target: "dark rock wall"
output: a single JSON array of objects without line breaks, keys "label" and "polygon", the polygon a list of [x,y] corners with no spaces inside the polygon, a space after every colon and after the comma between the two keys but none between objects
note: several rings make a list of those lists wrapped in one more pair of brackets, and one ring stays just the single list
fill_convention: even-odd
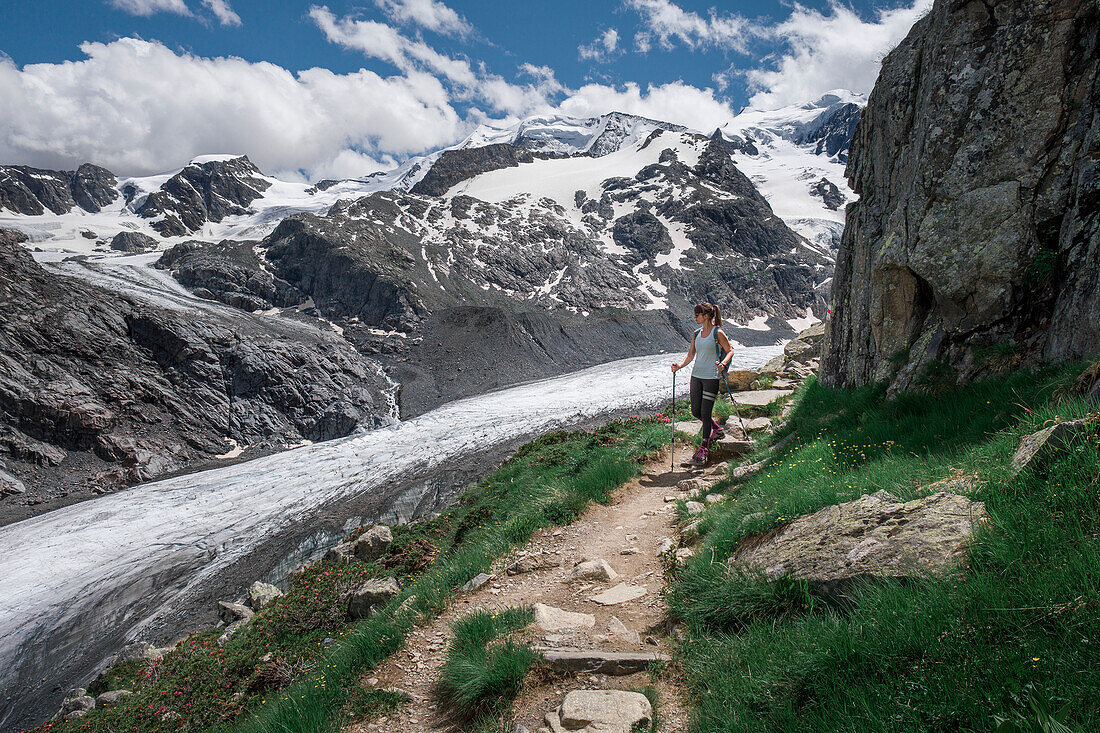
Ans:
[{"label": "dark rock wall", "polygon": [[534,156],[527,149],[504,143],[479,147],[445,151],[439,157],[425,176],[411,189],[410,193],[434,196],[442,196],[456,184],[482,173],[517,165],[534,160]]},{"label": "dark rock wall", "polygon": [[990,368],[989,353],[1011,354],[1014,362],[1084,357],[1100,350],[1100,240],[1098,236],[1100,133],[1097,80],[1100,10],[1093,0],[940,0],[886,59],[853,141],[847,174],[860,200],[849,207],[833,285],[833,307],[821,377],[827,385],[853,385],[887,380],[895,390],[917,387],[933,363],[947,364],[960,380],[979,377]]},{"label": "dark rock wall", "polygon": [[0,166],[0,208],[26,215],[42,215],[48,210],[56,214],[68,213],[76,206],[93,213],[117,199],[116,180],[111,171],[85,162],[75,172],[46,170],[24,166]]}]

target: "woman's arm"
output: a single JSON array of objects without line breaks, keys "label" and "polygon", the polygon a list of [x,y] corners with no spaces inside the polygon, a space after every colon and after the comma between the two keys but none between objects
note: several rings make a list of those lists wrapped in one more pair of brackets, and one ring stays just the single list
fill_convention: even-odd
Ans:
[{"label": "woman's arm", "polygon": [[683,368],[692,361],[696,353],[694,343],[694,338],[693,338],[688,352],[684,360],[679,364],[673,363],[671,366],[672,371],[675,372]]},{"label": "woman's arm", "polygon": [[726,356],[718,365],[719,370],[725,370],[732,359],[733,354],[733,350],[727,337],[722,330],[718,330],[717,334],[718,340],[721,345],[726,352]]}]

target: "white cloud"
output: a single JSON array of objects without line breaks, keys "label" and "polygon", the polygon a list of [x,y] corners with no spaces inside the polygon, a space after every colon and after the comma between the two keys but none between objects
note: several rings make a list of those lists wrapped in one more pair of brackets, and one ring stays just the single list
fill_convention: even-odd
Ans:
[{"label": "white cloud", "polygon": [[467,36],[473,32],[472,26],[454,10],[438,0],[374,0],[375,4],[391,19],[399,23],[413,23],[435,32],[447,35]]},{"label": "white cloud", "polygon": [[241,26],[242,22],[240,17],[232,8],[227,0],[202,0],[203,4],[214,14],[223,26]]},{"label": "white cloud", "polygon": [[585,44],[578,47],[578,52],[580,60],[590,60],[602,63],[606,61],[615,53],[618,48],[619,34],[616,28],[608,28],[589,44]]},{"label": "white cloud", "polygon": [[159,12],[168,12],[186,16],[192,15],[184,0],[110,0],[112,6],[127,13],[139,16],[149,16]]},{"label": "white cloud", "polygon": [[[495,110],[511,115],[524,115],[546,110],[550,106],[546,98],[562,89],[548,68],[523,64],[519,70],[535,79],[533,84],[519,85],[507,81],[501,76],[489,73],[482,63],[476,71],[467,60],[451,58],[437,51],[423,41],[409,39],[391,26],[374,21],[358,20],[349,17],[337,18],[326,6],[313,6],[308,13],[330,42],[362,52],[367,56],[389,62],[407,74],[417,71],[427,71],[441,77],[451,86],[454,98],[459,101],[482,100]],[[473,117],[484,115],[479,110],[473,110]]]},{"label": "white cloud", "polygon": [[632,82],[619,87],[595,84],[589,84],[571,92],[556,108],[563,114],[581,117],[596,116],[614,110],[675,123],[705,132],[710,131],[732,119],[734,113],[727,103],[715,97],[712,89],[701,89],[678,81],[659,85],[650,85],[643,90],[638,84]]},{"label": "white cloud", "polygon": [[788,50],[780,56],[773,68],[749,70],[747,76],[750,87],[756,92],[750,99],[751,106],[766,109],[813,100],[828,90],[840,88],[867,94],[874,85],[883,57],[905,37],[915,21],[931,7],[933,0],[910,0],[910,5],[878,12],[873,20],[864,20],[849,7],[832,0],[828,15],[796,4],[787,20],[763,32],[773,39],[786,42]]},{"label": "white cloud", "polygon": [[318,67],[294,73],[268,62],[253,63],[237,58],[204,58],[175,52],[158,43],[126,37],[111,43],[83,43],[84,60],[18,67],[9,59],[0,59],[0,99],[5,99],[5,119],[0,131],[0,160],[67,169],[87,160],[103,165],[121,175],[145,174],[175,169],[195,155],[218,151],[247,153],[264,171],[301,170],[343,174],[372,172],[393,156],[420,152],[453,143],[467,132],[467,125],[451,105],[450,95],[438,79],[421,71],[387,78],[366,70],[342,75]]},{"label": "white cloud", "polygon": [[754,29],[748,20],[738,15],[720,15],[712,8],[707,19],[694,12],[684,10],[669,0],[626,0],[626,5],[639,12],[646,29],[635,34],[635,47],[642,52],[650,51],[654,36],[664,49],[671,50],[677,41],[690,48],[712,47],[743,52],[747,49],[746,44]]},{"label": "white cloud", "polygon": [[356,20],[347,17],[339,19],[325,6],[312,6],[309,15],[325,35],[326,39],[346,48],[358,50],[368,56],[388,62],[405,72],[421,69],[429,70],[464,88],[472,88],[478,79],[467,61],[449,57],[436,51],[425,43],[409,39],[390,26],[376,21]]}]

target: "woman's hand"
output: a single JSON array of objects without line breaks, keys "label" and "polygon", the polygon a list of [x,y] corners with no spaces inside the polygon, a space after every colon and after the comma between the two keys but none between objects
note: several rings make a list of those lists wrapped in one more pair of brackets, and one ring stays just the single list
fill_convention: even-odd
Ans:
[{"label": "woman's hand", "polygon": [[682,365],[676,363],[672,363],[674,364],[671,364],[671,371],[674,373],[681,369]]}]

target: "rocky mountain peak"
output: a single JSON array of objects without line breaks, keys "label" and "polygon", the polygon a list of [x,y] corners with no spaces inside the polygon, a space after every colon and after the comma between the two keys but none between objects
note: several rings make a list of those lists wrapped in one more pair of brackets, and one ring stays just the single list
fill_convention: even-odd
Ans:
[{"label": "rocky mountain peak", "polygon": [[263,194],[272,184],[246,156],[205,156],[196,158],[154,192],[148,195],[135,212],[145,218],[154,219],[153,228],[164,236],[183,236],[199,230],[206,221],[219,222],[227,216],[247,214],[249,205]]},{"label": "rocky mountain peak", "polygon": [[77,207],[89,212],[97,212],[118,198],[115,176],[108,170],[85,162],[75,172],[48,170],[19,165],[0,166],[0,210],[7,210],[19,214],[34,216],[44,215],[47,211],[60,215],[68,213]]}]

